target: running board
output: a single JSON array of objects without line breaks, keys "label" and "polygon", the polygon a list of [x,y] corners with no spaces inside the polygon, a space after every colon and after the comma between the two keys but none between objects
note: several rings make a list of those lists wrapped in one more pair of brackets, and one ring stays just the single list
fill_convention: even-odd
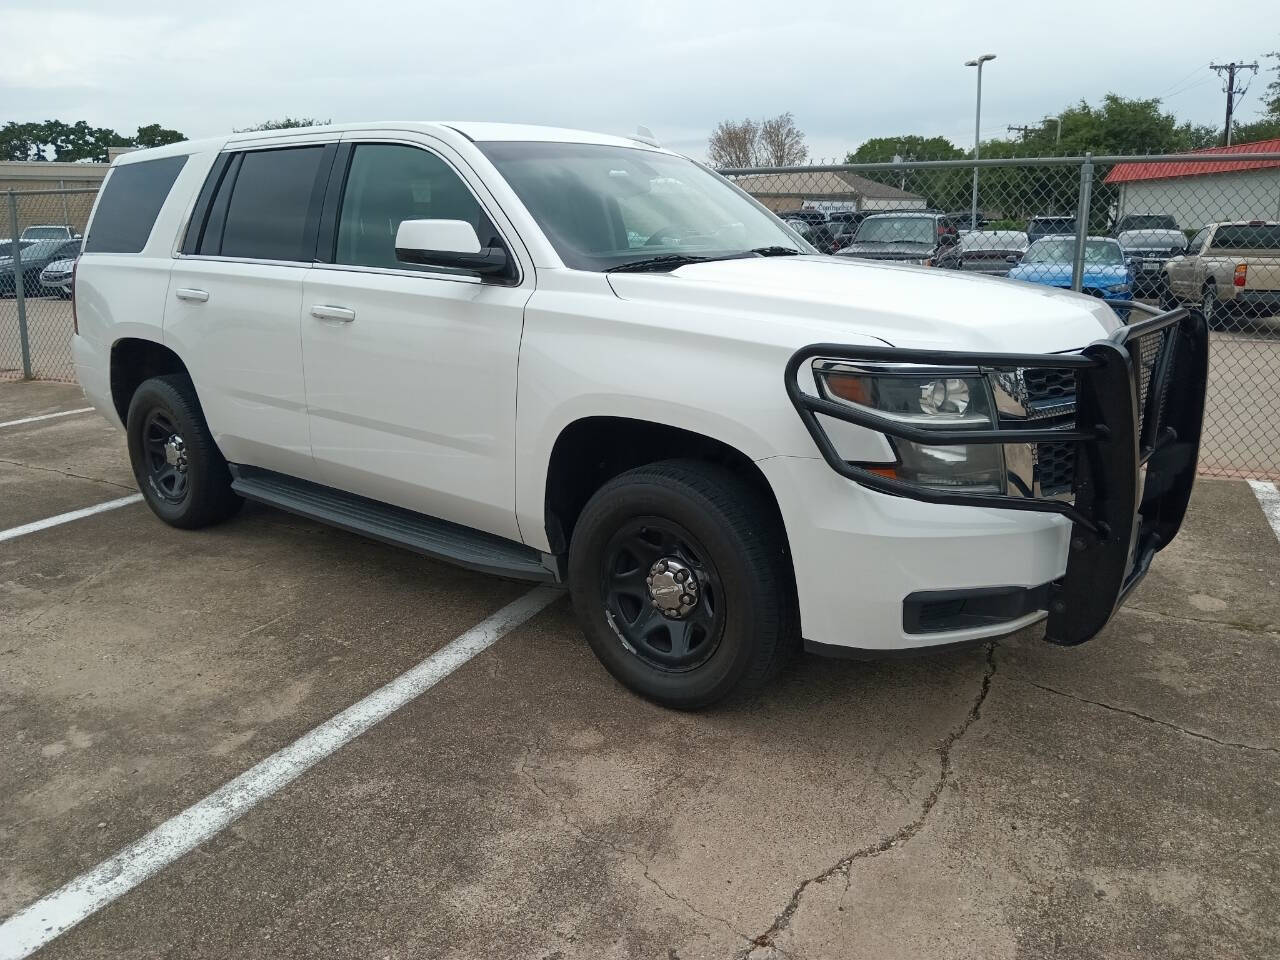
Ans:
[{"label": "running board", "polygon": [[243,497],[376,540],[480,572],[529,581],[557,582],[556,559],[522,544],[425,515],[268,470],[229,463],[233,478],[232,489]]}]

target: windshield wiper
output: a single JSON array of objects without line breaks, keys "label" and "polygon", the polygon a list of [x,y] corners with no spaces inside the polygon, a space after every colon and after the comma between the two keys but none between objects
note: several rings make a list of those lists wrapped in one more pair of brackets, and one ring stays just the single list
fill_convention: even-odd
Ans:
[{"label": "windshield wiper", "polygon": [[800,251],[790,247],[777,245],[754,248],[747,252],[763,257],[784,256],[799,255]]},{"label": "windshield wiper", "polygon": [[609,268],[604,272],[641,272],[671,270],[684,265],[709,261],[717,258],[680,254],[667,254],[642,259],[625,263]]}]

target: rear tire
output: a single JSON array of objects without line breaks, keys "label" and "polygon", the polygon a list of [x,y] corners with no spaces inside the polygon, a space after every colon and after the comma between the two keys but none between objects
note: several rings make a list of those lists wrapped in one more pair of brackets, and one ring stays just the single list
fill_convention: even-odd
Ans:
[{"label": "rear tire", "polygon": [[590,646],[610,673],[628,688],[660,704],[679,709],[697,709],[757,688],[775,675],[797,645],[793,573],[776,509],[757,489],[724,467],[699,461],[666,461],[627,471],[602,486],[589,501],[575,525],[569,555],[569,584],[574,606]]},{"label": "rear tire", "polygon": [[169,375],[145,380],[132,396],[126,420],[128,447],[135,478],[149,506],[165,523],[190,530],[219,522],[236,514],[244,502],[231,489],[231,474],[208,429],[190,379],[184,375]]}]

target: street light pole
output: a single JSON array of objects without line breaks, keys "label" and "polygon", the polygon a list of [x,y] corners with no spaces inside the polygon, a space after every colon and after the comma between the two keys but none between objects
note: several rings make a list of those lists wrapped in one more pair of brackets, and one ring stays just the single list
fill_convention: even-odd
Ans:
[{"label": "street light pole", "polygon": [[974,153],[975,164],[973,174],[971,216],[971,230],[977,230],[978,222],[978,192],[979,172],[977,162],[980,152],[980,120],[981,112],[982,68],[984,63],[997,57],[993,54],[984,54],[974,60],[966,61],[965,66],[977,66],[977,91],[976,100]]},{"label": "street light pole", "polygon": [[1055,145],[1060,144],[1061,135],[1062,121],[1060,116],[1047,116],[1043,119],[1047,122],[1053,120],[1056,124]]}]

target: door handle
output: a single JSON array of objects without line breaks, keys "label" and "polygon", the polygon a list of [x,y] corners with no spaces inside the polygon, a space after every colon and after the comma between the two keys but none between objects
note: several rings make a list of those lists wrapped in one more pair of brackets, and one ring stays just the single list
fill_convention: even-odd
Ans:
[{"label": "door handle", "polygon": [[310,313],[313,318],[346,323],[352,322],[355,318],[355,311],[349,308],[326,305],[313,305],[310,309]]},{"label": "door handle", "polygon": [[209,293],[204,290],[193,288],[179,288],[174,292],[177,299],[190,302],[207,302],[209,299]]}]

